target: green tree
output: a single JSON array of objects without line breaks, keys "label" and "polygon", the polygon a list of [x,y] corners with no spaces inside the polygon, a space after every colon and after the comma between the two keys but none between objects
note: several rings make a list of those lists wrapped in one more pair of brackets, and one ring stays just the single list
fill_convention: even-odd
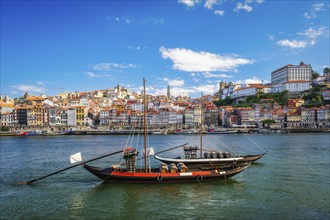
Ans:
[{"label": "green tree", "polygon": [[314,79],[318,78],[320,74],[316,71],[312,70],[312,79]]},{"label": "green tree", "polygon": [[10,130],[8,126],[1,126],[0,131],[5,132],[9,131]]},{"label": "green tree", "polygon": [[269,125],[274,124],[276,124],[276,121],[271,119],[267,119],[262,121],[264,127],[269,127]]},{"label": "green tree", "polygon": [[222,100],[214,101],[214,104],[219,107],[220,106],[232,105],[234,100],[232,99],[228,96],[226,98]]}]

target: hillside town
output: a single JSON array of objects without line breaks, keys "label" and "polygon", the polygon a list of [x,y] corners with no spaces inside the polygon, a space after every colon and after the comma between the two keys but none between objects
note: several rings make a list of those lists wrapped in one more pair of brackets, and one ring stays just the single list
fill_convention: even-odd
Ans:
[{"label": "hillside town", "polygon": [[[147,118],[148,126],[155,131],[170,131],[174,133],[188,129],[196,129],[202,123],[207,131],[219,128],[238,129],[250,128],[259,129],[269,128],[274,129],[307,129],[330,128],[330,75],[329,68],[325,68],[323,75],[314,73],[311,65],[301,62],[297,65],[288,64],[271,72],[271,84],[243,84],[220,82],[218,92],[212,95],[205,95],[200,98],[192,98],[185,96],[175,97],[171,95],[171,88],[168,86],[166,95],[147,95]],[[41,95],[39,96],[29,95],[27,91],[22,97],[12,99],[7,96],[1,96],[0,106],[1,116],[1,131],[13,132],[28,131],[40,131],[54,133],[66,131],[87,130],[113,130],[140,129],[142,120],[144,107],[142,94],[118,85],[114,88],[84,92],[65,92],[52,96]]]}]

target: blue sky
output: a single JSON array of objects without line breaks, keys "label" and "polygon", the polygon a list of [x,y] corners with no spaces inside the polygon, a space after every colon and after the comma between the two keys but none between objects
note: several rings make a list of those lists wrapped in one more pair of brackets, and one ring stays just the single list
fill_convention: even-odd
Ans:
[{"label": "blue sky", "polygon": [[50,95],[65,91],[86,91],[111,88],[119,84],[140,93],[143,76],[147,79],[148,92],[154,94],[165,94],[169,84],[173,95],[187,95],[197,98],[201,93],[212,94],[218,90],[220,81],[232,81],[237,83],[270,82],[271,72],[280,67],[290,64],[297,64],[301,61],[311,65],[315,71],[322,73],[324,67],[329,65],[329,1],[292,1],[242,0],[238,1],[212,0],[145,1],[5,1],[1,0],[1,94],[13,97],[21,96],[25,91],[37,95],[43,94]]}]

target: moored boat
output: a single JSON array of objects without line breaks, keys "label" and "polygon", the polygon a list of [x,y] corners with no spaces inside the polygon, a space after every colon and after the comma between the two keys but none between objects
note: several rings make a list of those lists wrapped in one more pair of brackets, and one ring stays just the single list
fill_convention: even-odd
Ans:
[{"label": "moored boat", "polygon": [[194,169],[190,171],[186,172],[162,172],[158,169],[151,169],[146,172],[142,169],[140,170],[130,171],[125,168],[111,168],[113,167],[103,169],[85,164],[82,165],[84,168],[99,178],[106,182],[116,182],[139,183],[163,183],[194,182],[198,182],[214,180],[221,180],[229,178],[241,172],[247,168],[251,163],[246,163],[239,166],[231,166],[223,167],[220,169]]},{"label": "moored boat", "polygon": [[[218,167],[221,167],[233,164],[233,165],[241,163],[253,162],[261,158],[266,154],[264,153],[262,154],[240,156],[239,156],[224,158],[213,158],[209,157],[203,158],[170,158],[162,157],[154,154],[154,158],[158,160],[167,164],[172,163],[183,163],[189,168],[195,168],[210,169]],[[219,153],[218,156],[220,152],[216,152]]]}]

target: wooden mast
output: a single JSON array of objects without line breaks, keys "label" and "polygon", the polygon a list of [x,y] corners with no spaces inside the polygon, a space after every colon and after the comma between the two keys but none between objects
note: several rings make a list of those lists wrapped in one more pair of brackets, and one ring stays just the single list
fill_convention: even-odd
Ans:
[{"label": "wooden mast", "polygon": [[146,96],[145,79],[144,77],[143,80],[143,98],[144,106],[143,117],[144,133],[144,151],[145,153],[144,158],[145,172],[146,174],[148,170],[147,167],[147,137],[146,120],[146,111],[147,107]]},{"label": "wooden mast", "polygon": [[200,134],[200,158],[202,158],[203,145],[203,141],[202,137],[203,133],[203,115],[204,111],[203,110],[204,106],[203,93],[201,95],[202,100],[200,101],[202,101],[201,104],[201,119]]}]

